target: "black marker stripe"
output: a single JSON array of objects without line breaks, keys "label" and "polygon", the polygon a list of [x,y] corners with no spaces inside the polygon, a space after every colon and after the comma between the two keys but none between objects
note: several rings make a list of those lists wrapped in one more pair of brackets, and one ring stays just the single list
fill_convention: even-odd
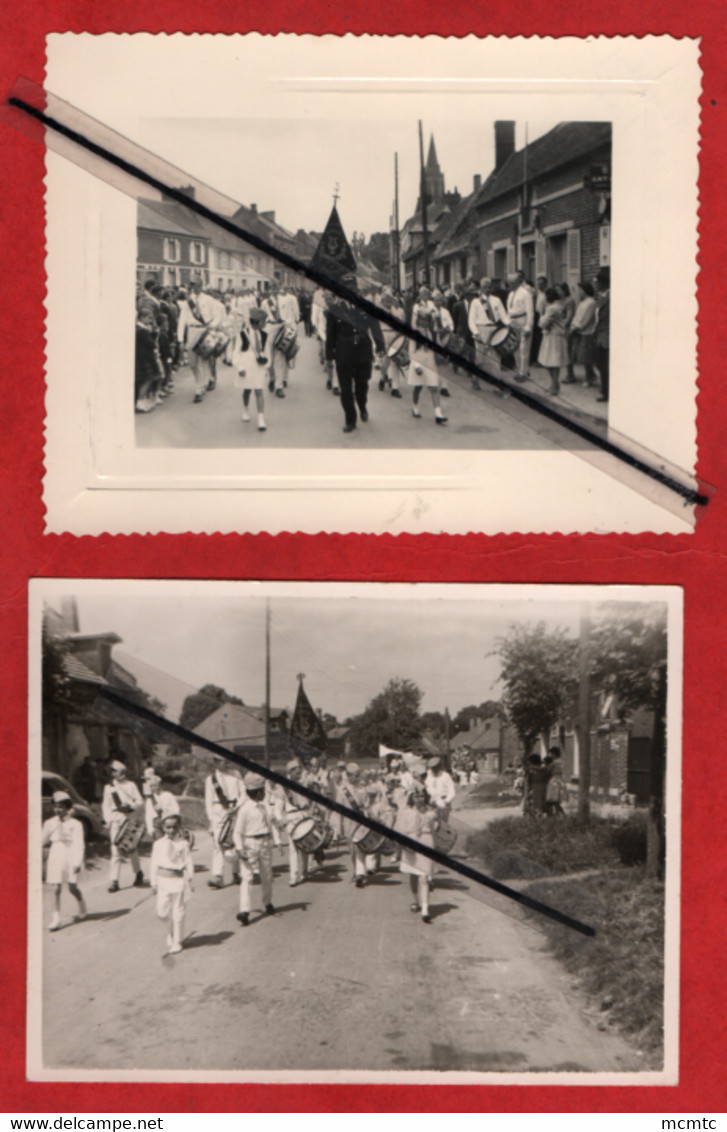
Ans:
[{"label": "black marker stripe", "polygon": [[197,734],[138,704],[133,703],[109,688],[98,688],[98,694],[118,706],[181,737],[191,744],[205,749],[294,792],[340,815],[367,827],[407,848],[431,859],[442,866],[515,901],[528,909],[535,911],[586,936],[595,937],[595,929],[523,893],[519,892],[451,857],[354,810],[289,779],[285,776]]},{"label": "black marker stripe", "polygon": [[246,230],[157,178],[22,99],[11,95],[7,104],[18,109],[92,153],[157,190],[283,264],[294,271],[300,273],[421,345],[425,346],[460,368],[503,391],[507,391],[518,401],[628,465],[683,498],[686,504],[706,506],[710,497],[692,488],[634,455],[596,432],[570,418],[526,391],[515,387],[482,369],[473,362],[422,334],[414,328],[349,289],[335,279],[275,247],[256,234]]}]

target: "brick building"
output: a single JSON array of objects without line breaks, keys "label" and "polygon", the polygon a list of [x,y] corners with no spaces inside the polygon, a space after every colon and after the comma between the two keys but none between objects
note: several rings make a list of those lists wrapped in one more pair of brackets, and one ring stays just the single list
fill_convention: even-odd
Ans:
[{"label": "brick building", "polygon": [[[591,793],[595,798],[614,799],[625,792],[634,795],[639,804],[647,804],[650,790],[651,758],[655,714],[648,708],[639,708],[623,718],[613,696],[595,690],[592,695],[590,745],[591,777]],[[577,703],[572,703],[563,721],[551,734],[551,743],[561,746],[566,781],[577,782],[580,771],[580,748],[577,727]]]},{"label": "brick building", "polygon": [[138,203],[137,218],[137,283],[142,285],[149,279],[170,286],[188,284],[191,278],[198,278],[209,283],[210,247],[210,236],[194,220],[194,215],[177,202],[140,199]]},{"label": "brick building", "polygon": [[595,122],[564,122],[519,151],[514,150],[514,123],[496,122],[496,167],[481,189],[476,205],[480,273],[501,280],[519,267],[533,283],[537,275],[545,275],[550,283],[566,282],[572,287],[580,279],[593,280],[599,267],[610,264],[610,226],[611,124]]}]

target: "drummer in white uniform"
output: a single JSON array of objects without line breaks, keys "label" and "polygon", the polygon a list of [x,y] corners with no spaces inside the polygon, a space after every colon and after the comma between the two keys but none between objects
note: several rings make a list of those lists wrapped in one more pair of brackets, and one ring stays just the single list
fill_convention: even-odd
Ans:
[{"label": "drummer in white uniform", "polygon": [[110,764],[112,782],[104,787],[102,803],[102,814],[108,828],[111,852],[109,892],[114,893],[118,891],[122,861],[129,860],[134,872],[134,886],[141,887],[144,883],[144,877],[141,869],[138,852],[136,849],[127,856],[121,854],[116,843],[116,839],[126,819],[133,815],[137,820],[143,821],[144,802],[135,783],[128,779],[126,765],[114,759]]},{"label": "drummer in white uniform", "polygon": [[507,280],[509,290],[507,308],[511,326],[515,328],[518,334],[517,359],[517,372],[514,376],[516,381],[524,382],[529,374],[529,355],[534,322],[534,306],[533,293],[527,285],[522,270],[508,275]]},{"label": "drummer in white uniform", "polygon": [[[226,855],[219,843],[219,839],[223,824],[230,813],[236,809],[244,795],[244,791],[240,775],[236,768],[228,768],[220,757],[215,756],[215,770],[207,778],[205,784],[205,808],[210,827],[210,831],[213,842],[212,865],[212,876],[208,883],[209,887],[219,889],[224,886],[224,867]],[[235,857],[233,865],[233,883],[240,883],[240,876]]]},{"label": "drummer in white uniform", "polygon": [[77,902],[78,910],[74,920],[78,921],[86,915],[87,909],[78,882],[84,859],[85,844],[82,822],[71,816],[72,798],[64,791],[56,791],[53,795],[53,816],[43,823],[42,842],[44,848],[50,847],[46,867],[45,882],[53,887],[54,908],[49,930],[54,931],[61,927],[60,908],[62,885],[66,883],[69,891]]},{"label": "drummer in white uniform", "polygon": [[491,278],[486,277],[481,280],[481,292],[480,297],[474,299],[469,309],[468,322],[469,328],[476,342],[482,348],[486,348],[494,331],[500,327],[510,325],[510,318],[502,302],[492,291],[493,284]]},{"label": "drummer in white uniform", "polygon": [[[304,797],[286,788],[284,805],[285,821],[289,844],[289,887],[294,887],[302,883],[307,878],[309,867],[309,855],[296,844],[292,835],[295,828],[303,819],[311,816],[311,808]],[[286,776],[295,782],[302,782],[302,766],[297,760],[291,760],[286,766]]]},{"label": "drummer in white uniform", "polygon": [[270,820],[265,804],[265,780],[260,774],[248,773],[244,779],[245,796],[238,809],[234,831],[234,844],[240,860],[241,881],[238,920],[244,927],[248,924],[251,907],[250,887],[255,874],[259,873],[265,914],[271,914],[275,911],[272,901],[272,840]]}]

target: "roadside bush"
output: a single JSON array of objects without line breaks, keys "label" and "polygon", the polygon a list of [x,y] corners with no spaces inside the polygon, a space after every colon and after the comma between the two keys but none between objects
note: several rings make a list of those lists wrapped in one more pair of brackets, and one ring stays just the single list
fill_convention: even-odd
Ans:
[{"label": "roadside bush", "polygon": [[642,868],[625,869],[616,867],[588,879],[586,903],[583,898],[586,882],[537,882],[527,887],[528,894],[575,916],[596,929],[595,939],[586,939],[545,918],[540,923],[558,960],[577,977],[581,987],[602,1017],[629,1037],[650,1059],[649,1067],[657,1068],[661,1062],[663,1039],[664,919],[664,885],[647,876]]},{"label": "roadside bush", "polygon": [[527,879],[537,876],[560,875],[592,869],[600,869],[622,864],[632,866],[646,860],[646,815],[638,812],[625,821],[593,816],[586,827],[574,815],[553,819],[536,819],[518,815],[492,821],[482,830],[467,837],[466,849],[470,854],[481,858],[490,874],[498,879]]}]

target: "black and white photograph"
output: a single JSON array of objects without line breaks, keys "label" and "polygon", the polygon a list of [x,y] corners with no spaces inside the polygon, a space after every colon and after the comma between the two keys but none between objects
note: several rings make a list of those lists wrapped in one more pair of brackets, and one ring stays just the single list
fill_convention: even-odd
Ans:
[{"label": "black and white photograph", "polygon": [[48,380],[45,498],[48,528],[79,533],[154,531],[483,531],[690,531],[696,518],[696,252],[699,67],[695,42],[661,37],[577,40],[297,36],[81,36],[49,36],[45,109],[98,147],[91,153],[47,129]]},{"label": "black and white photograph", "polygon": [[33,1080],[386,1080],[666,1084],[677,1080],[682,594],[675,587],[236,583],[59,579],[31,582],[30,649],[28,1075]]},{"label": "black and white photograph", "polygon": [[[512,380],[605,436],[609,390],[612,123],[608,121],[440,123],[435,134],[421,122],[361,123],[355,132],[341,122],[164,121],[147,124],[148,144],[241,201],[229,220],[262,239],[270,252],[257,250],[176,199],[142,197],[139,202],[134,395],[137,444],[147,447],[334,447],[353,443],[369,448],[535,448],[553,446],[552,423],[510,396]],[[385,320],[373,318],[304,275],[311,265],[370,302]],[[451,351],[451,361],[385,323],[389,314]],[[298,175],[281,179],[276,163],[282,153]],[[297,272],[275,257],[280,251],[301,267]],[[194,199],[193,184],[172,187]],[[489,373],[508,382],[503,388],[488,383]]]}]

